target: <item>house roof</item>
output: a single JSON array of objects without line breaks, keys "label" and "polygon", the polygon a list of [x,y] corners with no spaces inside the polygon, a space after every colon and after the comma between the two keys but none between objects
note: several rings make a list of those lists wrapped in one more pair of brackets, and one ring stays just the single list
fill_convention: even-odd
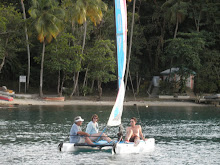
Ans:
[{"label": "house roof", "polygon": [[[173,68],[165,70],[159,73],[162,75],[169,75],[170,73],[170,69],[172,74],[173,73],[180,71],[179,70],[179,68]],[[196,72],[192,71],[191,70],[191,74],[197,75],[196,74]],[[187,68],[184,70],[189,70]]]},{"label": "house roof", "polygon": [[[161,72],[160,73],[160,74],[165,75],[171,74],[170,73],[170,69],[166,69],[168,70],[165,70]],[[179,69],[180,68],[171,68],[171,73],[177,72]]]}]

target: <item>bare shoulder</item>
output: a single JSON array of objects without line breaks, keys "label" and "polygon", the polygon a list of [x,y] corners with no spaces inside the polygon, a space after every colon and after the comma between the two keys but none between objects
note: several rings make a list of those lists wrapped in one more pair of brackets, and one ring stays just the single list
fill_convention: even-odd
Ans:
[{"label": "bare shoulder", "polygon": [[141,129],[141,125],[136,125],[137,130],[138,129]]}]

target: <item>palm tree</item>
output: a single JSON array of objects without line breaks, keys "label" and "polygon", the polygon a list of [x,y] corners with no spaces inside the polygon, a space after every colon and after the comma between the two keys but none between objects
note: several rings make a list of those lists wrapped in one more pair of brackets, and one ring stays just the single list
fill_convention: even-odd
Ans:
[{"label": "palm tree", "polygon": [[[25,23],[25,29],[26,43],[27,48],[28,60],[28,68],[27,83],[27,91],[29,89],[29,85],[30,75],[30,64],[31,66],[30,59],[30,51],[29,42],[27,30],[26,21]],[[24,0],[21,0],[21,4],[23,12],[23,17],[25,22],[26,20],[26,16],[25,7],[23,1]]]},{"label": "palm tree", "polygon": [[[164,14],[165,20],[168,20],[168,22],[175,25],[174,37],[172,38],[176,39],[177,34],[179,26],[179,23],[182,23],[185,19],[185,17],[187,14],[188,3],[181,0],[168,0],[161,6],[162,10],[164,10]],[[171,58],[170,63],[170,73],[168,77],[168,81],[170,78],[171,74],[171,70],[173,63],[173,58]]]},{"label": "palm tree", "polygon": [[[72,24],[72,29],[76,21],[79,24],[84,24],[84,31],[82,47],[82,54],[83,54],[85,46],[86,35],[87,27],[87,18],[89,18],[94,24],[96,27],[96,24],[99,24],[103,17],[102,10],[107,10],[107,5],[101,0],[77,0],[76,2],[72,0],[65,0],[64,2],[69,8],[71,5],[72,9],[68,10],[68,14],[70,17]],[[79,70],[76,74],[75,79],[73,90],[71,94],[71,96],[75,93],[78,83],[79,74]],[[72,31],[74,31],[73,28]]]},{"label": "palm tree", "polygon": [[62,28],[62,21],[65,15],[64,10],[59,7],[57,2],[54,0],[32,0],[32,6],[29,10],[29,13],[34,20],[36,29],[38,34],[38,39],[43,45],[41,62],[40,79],[40,97],[44,96],[43,95],[43,90],[42,92],[43,84],[43,67],[44,61],[45,47],[46,43],[50,43],[53,38],[57,38],[55,37],[61,32]]},{"label": "palm tree", "polygon": [[166,1],[162,6],[163,11],[164,9],[165,19],[167,20],[172,24],[176,25],[174,33],[174,38],[176,38],[178,30],[179,23],[182,23],[185,19],[185,17],[187,14],[188,3],[181,0],[170,0]]}]

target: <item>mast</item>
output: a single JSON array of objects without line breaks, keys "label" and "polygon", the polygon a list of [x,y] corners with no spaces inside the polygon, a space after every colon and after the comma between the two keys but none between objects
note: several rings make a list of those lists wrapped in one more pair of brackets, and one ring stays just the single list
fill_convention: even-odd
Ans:
[{"label": "mast", "polygon": [[[114,24],[115,36],[116,34],[115,39],[115,47],[116,57],[117,57],[117,41],[116,28],[116,24],[115,11],[115,0],[113,0],[114,10]],[[119,89],[119,85],[118,72],[116,73],[117,75],[117,92]],[[118,69],[118,59],[117,61],[118,58],[116,58],[116,62],[117,67]]]}]

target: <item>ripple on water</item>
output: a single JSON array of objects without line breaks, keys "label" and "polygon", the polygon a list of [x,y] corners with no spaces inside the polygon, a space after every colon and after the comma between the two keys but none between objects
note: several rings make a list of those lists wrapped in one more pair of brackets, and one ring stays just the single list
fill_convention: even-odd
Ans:
[{"label": "ripple on water", "polygon": [[[62,110],[57,111],[56,108],[45,108],[41,106],[33,110],[29,107],[18,109],[14,111],[8,110],[0,111],[0,125],[1,129],[0,136],[0,146],[1,150],[0,155],[1,164],[108,164],[112,165],[119,164],[146,164],[150,165],[161,164],[165,165],[176,164],[219,164],[220,160],[220,132],[219,128],[220,122],[219,111],[215,110],[210,111],[199,109],[181,107],[178,111],[175,109],[167,109],[165,114],[164,107],[155,107],[141,110],[141,106],[139,109],[142,116],[142,128],[146,137],[154,137],[156,140],[156,146],[154,152],[143,153],[139,154],[113,155],[109,152],[98,151],[92,152],[86,152],[64,153],[58,151],[57,146],[67,135],[72,124],[72,116],[77,115],[85,116],[89,119],[92,114],[99,112],[98,107],[89,107],[92,110],[88,111],[88,107],[77,107],[79,110],[76,109],[72,110],[72,106],[63,107]],[[99,121],[100,130],[105,127],[108,116],[104,110],[99,116],[103,120]],[[133,111],[129,111],[132,113],[123,117],[124,127],[128,124],[130,117],[134,115]],[[107,130],[108,135],[114,135],[118,130],[117,126]],[[83,129],[85,129],[86,124],[84,122]]]}]

